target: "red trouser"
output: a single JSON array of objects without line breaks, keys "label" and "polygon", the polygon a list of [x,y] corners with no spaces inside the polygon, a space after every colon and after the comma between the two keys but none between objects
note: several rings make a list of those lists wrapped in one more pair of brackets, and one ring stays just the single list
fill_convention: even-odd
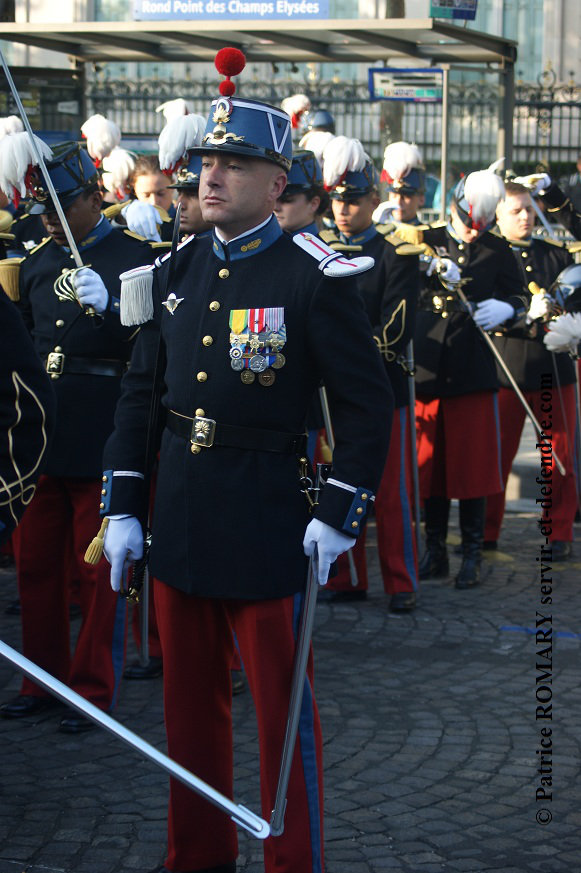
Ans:
[{"label": "red trouser", "polygon": [[[541,400],[542,391],[523,392],[539,423],[551,421],[552,429],[546,432],[558,457],[565,467],[566,475],[562,477],[553,462],[550,468],[552,472],[548,483],[552,490],[550,515],[552,520],[550,540],[573,541],[573,524],[578,502],[574,469],[574,453],[576,420],[575,385],[568,385],[561,388],[561,394],[566,421],[564,420],[559,393],[556,389],[551,392],[550,413],[546,401]],[[501,428],[501,442],[503,478],[506,482],[519,446],[526,413],[515,392],[509,388],[501,388],[499,395],[499,405]],[[498,540],[504,514],[505,492],[503,491],[488,497],[485,533],[485,540]],[[541,499],[541,485],[538,485],[538,495]],[[542,476],[540,462],[538,476]]]},{"label": "red trouser", "polygon": [[452,397],[438,398],[418,398],[416,405],[416,423],[418,442],[418,459],[421,500],[436,496],[461,499],[484,497],[501,491],[504,486],[500,466],[500,433],[496,392],[480,392]]},{"label": "red trouser", "polygon": [[[41,476],[36,493],[16,532],[15,556],[18,574],[24,655],[103,710],[111,710],[115,704],[124,663],[126,634],[126,604],[111,589],[109,582],[109,566],[104,559],[96,566],[84,563],[83,557],[86,549],[100,527],[99,507],[101,482],[94,480]],[[74,566],[79,585],[78,598],[81,611],[81,625],[72,659],[70,653],[69,596],[70,566]],[[22,686],[22,694],[42,696],[43,692],[31,680],[24,678]]]},{"label": "red trouser", "polygon": [[[410,441],[409,410],[406,406],[395,409],[388,454],[382,478],[374,503],[377,532],[377,543],[384,589],[387,594],[418,591],[417,553],[413,522],[413,492]],[[351,585],[348,559],[345,554],[339,558],[337,564],[338,573],[329,582],[327,586],[330,590],[367,590],[368,584],[366,553],[366,531],[363,531],[352,551],[357,572],[358,583],[355,587]]]},{"label": "red trouser", "polygon": [[[233,656],[235,631],[256,710],[259,736],[262,814],[269,821],[274,804],[289,702],[300,596],[266,601],[220,600],[195,597],[156,582],[156,604],[164,664],[164,703],[169,755],[230,798],[233,792],[233,770],[230,668]],[[322,740],[318,714],[312,691],[313,668],[311,655],[289,785],[284,834],[267,838],[264,844],[265,873],[320,873],[323,869],[323,839]],[[168,819],[168,856],[165,863],[169,870],[185,871],[231,863],[238,855],[236,827],[227,815],[172,778]]]}]

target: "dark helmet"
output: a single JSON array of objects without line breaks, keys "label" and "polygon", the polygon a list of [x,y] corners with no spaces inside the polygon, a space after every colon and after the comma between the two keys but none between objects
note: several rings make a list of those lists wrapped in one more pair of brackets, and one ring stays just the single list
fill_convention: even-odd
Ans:
[{"label": "dark helmet", "polygon": [[334,118],[330,112],[324,109],[319,109],[313,113],[309,113],[307,120],[307,130],[320,130],[335,133],[335,122]]},{"label": "dark helmet", "polygon": [[[46,162],[46,167],[63,209],[68,208],[82,192],[91,188],[99,182],[100,174],[95,164],[86,151],[75,142],[62,142],[52,147],[53,155],[52,160]],[[40,168],[36,167],[32,172],[28,189],[34,202],[29,211],[33,214],[39,214],[56,211],[52,201],[47,185]]]},{"label": "dark helmet", "polygon": [[581,312],[581,264],[575,263],[563,269],[549,290],[550,294],[555,300],[557,304],[564,312],[571,313],[576,313]]}]

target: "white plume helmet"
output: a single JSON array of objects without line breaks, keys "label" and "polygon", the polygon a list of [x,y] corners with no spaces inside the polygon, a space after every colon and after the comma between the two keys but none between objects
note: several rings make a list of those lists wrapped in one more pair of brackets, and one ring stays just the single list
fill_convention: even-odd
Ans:
[{"label": "white plume helmet", "polygon": [[117,146],[111,152],[108,156],[103,159],[102,166],[103,171],[102,178],[104,186],[106,189],[117,196],[119,200],[122,200],[128,192],[128,181],[135,167],[136,154],[121,147]]},{"label": "white plume helmet", "polygon": [[388,181],[400,180],[406,177],[412,169],[419,168],[423,168],[423,163],[421,154],[419,148],[414,144],[403,141],[399,141],[388,145],[385,149],[384,154],[383,169]]},{"label": "white plume helmet", "polygon": [[180,115],[167,123],[161,132],[158,139],[160,168],[164,171],[169,170],[173,172],[188,150],[201,145],[203,136],[206,126],[206,120],[203,116],[195,114]]},{"label": "white plume helmet", "polygon": [[498,202],[506,195],[503,181],[497,174],[488,170],[481,170],[469,174],[463,182],[463,196],[456,198],[457,205],[468,214],[475,228],[482,228],[489,224],[493,221]]},{"label": "white plume helmet", "polygon": [[281,107],[291,118],[291,123],[293,128],[298,128],[302,114],[311,110],[311,101],[307,95],[300,93],[283,99],[281,103]]},{"label": "white plume helmet", "polygon": [[8,135],[24,131],[24,126],[22,121],[19,116],[12,115],[10,116],[0,118],[0,139],[7,135]]},{"label": "white plume helmet", "polygon": [[488,171],[493,172],[499,175],[503,175],[505,160],[505,156],[502,156],[489,165],[487,169]]},{"label": "white plume helmet", "polygon": [[83,136],[87,141],[87,151],[98,167],[102,161],[115,147],[120,145],[121,139],[121,131],[116,123],[99,114],[96,114],[89,117],[81,127],[81,132]]},{"label": "white plume helmet", "polygon": [[340,135],[331,139],[323,151],[323,172],[325,187],[328,191],[337,185],[344,178],[346,173],[350,171],[355,172],[363,170],[366,164],[370,160],[359,140]]},{"label": "white plume helmet", "polygon": [[581,313],[564,313],[548,323],[546,332],[543,338],[545,346],[552,352],[567,352],[576,358],[578,355],[578,346],[581,341]]},{"label": "white plume helmet", "polygon": [[[20,198],[27,196],[27,175],[30,169],[38,164],[29,136],[27,132],[19,132],[3,137],[0,141],[0,187],[7,197],[18,205]],[[53,156],[52,149],[38,137],[34,136],[35,143],[45,161],[50,161]]]},{"label": "white plume helmet", "polygon": [[324,151],[329,142],[335,138],[335,135],[327,131],[311,130],[304,134],[299,143],[299,148],[312,151],[321,167],[323,167],[324,161],[323,159]]},{"label": "white plume helmet", "polygon": [[191,110],[190,106],[184,98],[177,98],[165,102],[156,107],[156,112],[162,112],[167,123],[177,118],[190,114]]}]

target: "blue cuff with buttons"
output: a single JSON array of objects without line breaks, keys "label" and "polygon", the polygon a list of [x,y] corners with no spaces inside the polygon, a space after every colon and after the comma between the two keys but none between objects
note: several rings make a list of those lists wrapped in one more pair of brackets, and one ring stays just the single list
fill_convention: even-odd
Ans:
[{"label": "blue cuff with buttons", "polygon": [[357,488],[343,526],[343,532],[353,535],[358,533],[367,515],[367,508],[371,499],[373,496],[368,489]]},{"label": "blue cuff with buttons", "polygon": [[100,506],[100,515],[103,516],[107,515],[110,511],[111,498],[112,494],[113,470],[107,470],[103,472],[102,479]]},{"label": "blue cuff with buttons", "polygon": [[100,510],[100,516],[123,514],[139,515],[143,509],[144,501],[144,478],[142,473],[126,471],[105,470],[101,478]]}]

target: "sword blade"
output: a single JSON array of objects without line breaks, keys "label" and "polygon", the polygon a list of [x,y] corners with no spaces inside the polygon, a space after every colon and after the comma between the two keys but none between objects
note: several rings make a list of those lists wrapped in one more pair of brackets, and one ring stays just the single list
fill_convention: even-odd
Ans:
[{"label": "sword blade", "polygon": [[234,822],[258,839],[264,839],[270,834],[270,828],[268,823],[241,805],[236,804],[123,725],[102,711],[34,663],[0,640],[0,655],[52,694],[71,706],[138,752],[231,817]]}]

